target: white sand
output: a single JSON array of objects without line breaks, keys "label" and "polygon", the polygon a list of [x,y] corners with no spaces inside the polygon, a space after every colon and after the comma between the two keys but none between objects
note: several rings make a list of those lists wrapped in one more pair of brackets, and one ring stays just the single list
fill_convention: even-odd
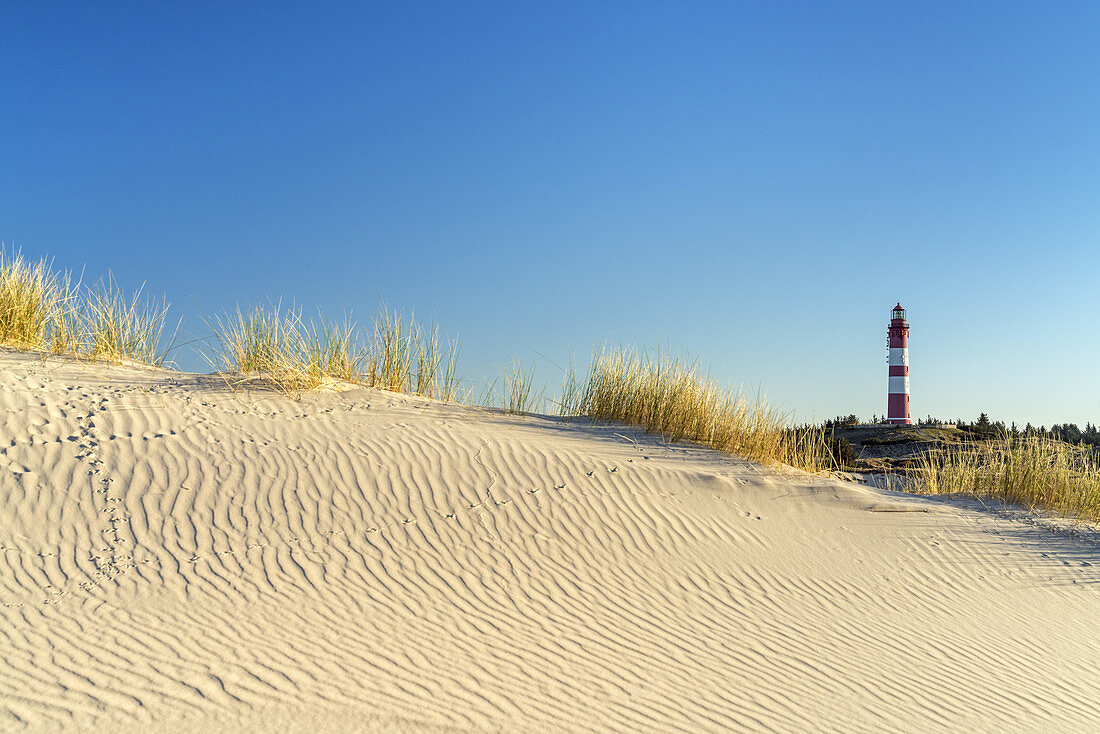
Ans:
[{"label": "white sand", "polygon": [[0,731],[301,731],[703,732],[738,731],[1100,731],[1100,557],[1095,546],[951,504],[893,497],[839,481],[771,471],[710,451],[672,445],[628,429],[497,415],[362,388],[292,400],[269,393],[234,394],[209,377],[0,356]]}]

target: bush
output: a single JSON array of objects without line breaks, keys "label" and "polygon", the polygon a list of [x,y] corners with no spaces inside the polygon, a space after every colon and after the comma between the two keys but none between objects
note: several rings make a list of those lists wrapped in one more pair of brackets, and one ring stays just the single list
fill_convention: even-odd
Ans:
[{"label": "bush", "polygon": [[857,456],[855,449],[847,439],[830,437],[825,439],[829,451],[838,469],[849,468],[854,467]]}]

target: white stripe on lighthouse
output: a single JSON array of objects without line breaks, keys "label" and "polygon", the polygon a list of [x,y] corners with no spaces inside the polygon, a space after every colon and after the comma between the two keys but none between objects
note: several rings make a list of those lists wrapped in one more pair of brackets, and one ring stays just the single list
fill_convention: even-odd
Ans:
[{"label": "white stripe on lighthouse", "polygon": [[909,366],[909,359],[908,348],[898,348],[894,347],[889,349],[889,366]]},{"label": "white stripe on lighthouse", "polygon": [[910,390],[909,377],[907,376],[889,376],[889,387],[888,392],[891,394],[908,394]]}]

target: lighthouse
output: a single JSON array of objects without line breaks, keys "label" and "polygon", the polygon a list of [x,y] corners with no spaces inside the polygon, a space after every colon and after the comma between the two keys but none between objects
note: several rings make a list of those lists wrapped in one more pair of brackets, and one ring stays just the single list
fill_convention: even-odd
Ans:
[{"label": "lighthouse", "polygon": [[907,425],[912,424],[910,412],[910,393],[908,341],[909,327],[906,318],[906,312],[899,302],[893,310],[888,333],[889,355],[889,377],[887,423]]}]

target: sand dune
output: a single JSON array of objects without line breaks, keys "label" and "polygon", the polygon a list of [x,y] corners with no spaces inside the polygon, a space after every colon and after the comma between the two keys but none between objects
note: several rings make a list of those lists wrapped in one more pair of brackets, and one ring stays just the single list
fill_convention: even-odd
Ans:
[{"label": "sand dune", "polygon": [[830,479],[767,470],[711,451],[675,445],[620,427],[501,415],[368,389],[311,395],[298,402],[266,391],[234,392],[214,377],[33,359],[8,352],[0,358],[0,731],[408,731],[413,732],[1100,731],[1100,555],[1093,545],[959,506],[894,496]]}]

